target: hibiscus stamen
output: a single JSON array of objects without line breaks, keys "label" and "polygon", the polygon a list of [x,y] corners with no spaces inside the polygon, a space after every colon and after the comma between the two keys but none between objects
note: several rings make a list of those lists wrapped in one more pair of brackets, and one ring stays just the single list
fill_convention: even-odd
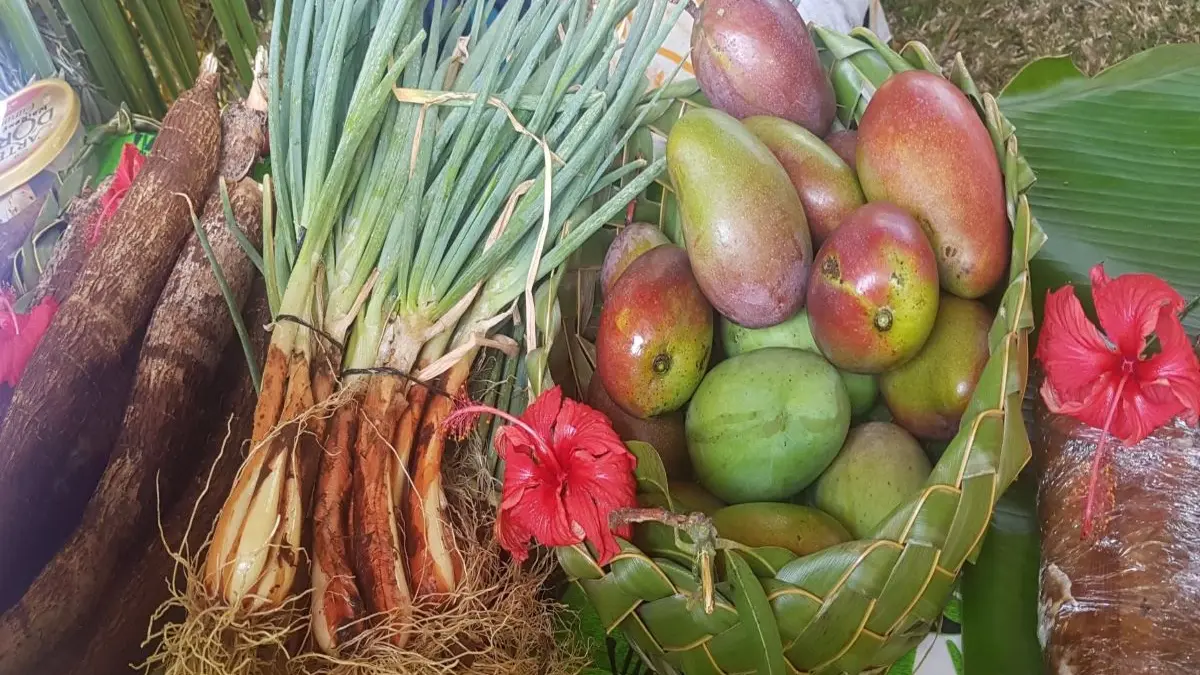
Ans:
[{"label": "hibiscus stamen", "polygon": [[549,453],[550,449],[543,438],[531,427],[520,419],[501,409],[478,403],[461,407],[455,410],[448,416],[443,424],[443,430],[454,425],[461,424],[460,420],[464,417],[468,417],[472,420],[482,414],[489,414],[499,417],[523,430],[532,438],[544,452]]},{"label": "hibiscus stamen", "polygon": [[1127,363],[1109,408],[1101,437],[1093,457],[1091,472],[1083,517],[1081,538],[1086,539],[1091,534],[1100,473],[1116,411],[1120,403],[1123,390],[1132,374],[1132,370]]}]

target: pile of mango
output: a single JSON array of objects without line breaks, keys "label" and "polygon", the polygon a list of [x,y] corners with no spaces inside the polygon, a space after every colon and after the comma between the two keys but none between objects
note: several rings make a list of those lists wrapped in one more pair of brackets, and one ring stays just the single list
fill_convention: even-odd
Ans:
[{"label": "pile of mango", "polygon": [[1000,168],[990,136],[969,100],[946,79],[920,70],[896,74],[877,88],[855,130],[834,129],[835,97],[803,19],[788,0],[706,0],[693,27],[692,58],[698,83],[713,107],[690,111],[672,127],[666,146],[668,168],[683,220],[683,248],[649,224],[631,224],[621,231],[608,252],[600,280],[604,294],[590,402],[608,414],[623,437],[653,444],[664,460],[678,508],[710,512],[721,536],[752,546],[779,545],[802,555],[853,538],[867,538],[881,519],[925,484],[938,443],[953,438],[988,356],[987,334],[994,317],[985,301],[1007,273],[1011,244]]}]

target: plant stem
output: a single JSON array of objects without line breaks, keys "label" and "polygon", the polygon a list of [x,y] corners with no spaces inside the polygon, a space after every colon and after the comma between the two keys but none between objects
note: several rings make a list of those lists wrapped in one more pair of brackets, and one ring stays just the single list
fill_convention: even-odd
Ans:
[{"label": "plant stem", "polygon": [[186,88],[192,86],[199,73],[198,49],[193,39],[189,24],[182,8],[181,0],[162,0],[162,10],[166,18],[166,23],[174,40],[177,57],[184,66]]},{"label": "plant stem", "polygon": [[180,73],[179,66],[173,56],[172,38],[168,26],[156,20],[145,0],[124,0],[134,18],[135,26],[143,39],[169,95],[174,100],[185,87],[184,82],[185,78]]},{"label": "plant stem", "polygon": [[41,38],[36,24],[25,0],[0,0],[0,21],[5,31],[24,67],[30,72],[40,78],[51,77],[55,72],[54,64]]},{"label": "plant stem", "polygon": [[[99,85],[110,102],[115,104],[132,100],[126,88],[107,45],[81,0],[58,0],[59,5],[80,43]],[[145,114],[149,111],[138,109],[136,112]]]},{"label": "plant stem", "polygon": [[139,48],[124,14],[115,0],[91,0],[88,10],[105,45],[110,47],[115,65],[127,87],[129,104],[137,111],[157,118],[165,114],[165,106],[155,86],[143,53]]},{"label": "plant stem", "polygon": [[235,16],[229,5],[230,0],[212,0],[212,9],[221,31],[229,47],[240,81],[244,84],[249,85],[253,77],[252,68],[247,55],[247,46],[238,28]]}]

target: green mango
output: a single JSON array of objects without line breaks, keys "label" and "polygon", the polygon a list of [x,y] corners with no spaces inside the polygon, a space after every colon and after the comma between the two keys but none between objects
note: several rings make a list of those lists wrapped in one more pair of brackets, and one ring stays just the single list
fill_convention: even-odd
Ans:
[{"label": "green mango", "polygon": [[803,205],[784,167],[764,143],[730,115],[713,109],[693,109],[673,125],[667,141],[666,154],[668,169],[678,197],[686,246],[696,279],[708,300],[723,315],[744,326],[759,328],[777,324],[794,315],[803,305],[812,255],[812,244]]},{"label": "green mango", "polygon": [[931,465],[919,443],[900,426],[884,422],[869,422],[851,430],[842,449],[835,460],[817,480],[811,491],[814,505],[835,517],[857,538],[867,538],[880,521],[923,487],[931,472]]},{"label": "green mango", "polygon": [[788,549],[798,556],[805,556],[835,545],[851,541],[851,535],[835,518],[815,508],[788,503],[759,502],[738,504],[726,507],[713,514],[712,520],[719,536],[752,547],[776,547]]},{"label": "green mango", "polygon": [[820,356],[806,351],[785,348],[765,348],[727,359],[712,369],[700,385],[688,407],[685,426],[689,452],[698,482],[720,499],[730,503],[784,500],[806,488],[833,461],[845,438],[850,424],[850,401],[845,386],[835,369]]},{"label": "green mango", "polygon": [[[786,347],[808,351],[817,354],[821,353],[816,343],[811,329],[807,310],[802,310],[790,319],[771,327],[756,329],[743,327],[723,317],[719,318],[719,326],[721,342],[726,354],[730,357],[767,347]],[[849,396],[853,418],[857,419],[867,414],[875,404],[879,394],[878,381],[875,375],[855,373],[839,370]]]}]

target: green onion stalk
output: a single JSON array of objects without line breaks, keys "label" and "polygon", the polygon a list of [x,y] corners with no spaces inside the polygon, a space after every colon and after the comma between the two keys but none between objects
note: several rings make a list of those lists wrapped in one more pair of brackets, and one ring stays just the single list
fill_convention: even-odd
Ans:
[{"label": "green onion stalk", "polygon": [[[218,519],[204,569],[207,592],[233,608],[268,610],[299,594],[295,588],[303,514],[313,513],[312,628],[318,648],[336,654],[372,614],[392,622],[387,640],[404,645],[414,596],[452,592],[461,580],[462,560],[442,514],[440,433],[431,433],[450,412],[450,396],[464,387],[481,346],[515,349],[515,343],[490,335],[523,303],[526,326],[533,326],[534,292],[576,249],[664,172],[663,160],[611,167],[648,110],[643,73],[686,4],[660,0],[538,0],[507,3],[488,24],[495,0],[435,2],[428,28],[422,27],[424,0],[294,0],[276,3],[269,56],[272,223],[265,227],[263,261],[275,320],[246,461]],[[633,12],[632,28],[622,44],[616,26]],[[301,488],[316,471],[314,504]],[[524,347],[535,350],[539,333],[529,330]]]}]

